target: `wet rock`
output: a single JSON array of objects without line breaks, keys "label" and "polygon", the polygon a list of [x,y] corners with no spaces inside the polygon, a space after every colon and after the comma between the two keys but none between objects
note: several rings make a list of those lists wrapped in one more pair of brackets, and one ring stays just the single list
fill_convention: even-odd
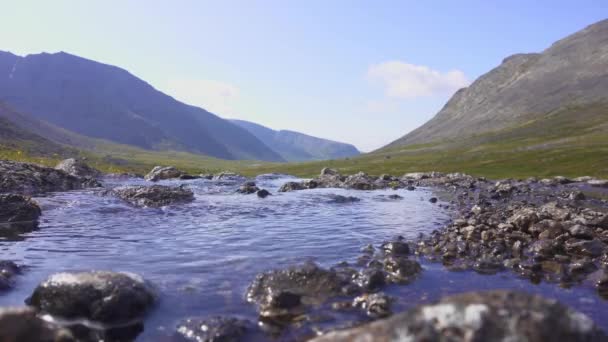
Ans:
[{"label": "wet rock", "polygon": [[2,160],[0,163],[0,192],[25,194],[29,195],[48,192],[65,191],[94,187],[101,187],[100,183],[94,179],[75,177],[63,171],[34,164]]},{"label": "wet rock", "polygon": [[178,335],[184,339],[189,341],[204,342],[223,342],[240,341],[247,335],[257,330],[254,324],[250,321],[232,317],[227,317],[217,316],[208,318],[191,318],[184,321],[179,324],[177,330]]},{"label": "wet rock", "polygon": [[208,180],[212,180],[214,177],[214,175],[212,174],[201,174],[198,176],[202,179]]},{"label": "wet rock", "polygon": [[364,294],[355,298],[352,305],[354,307],[360,308],[364,310],[368,316],[375,318],[381,318],[390,316],[392,314],[391,309],[392,299],[388,296],[383,293],[375,293],[371,294]]},{"label": "wet rock", "polygon": [[194,200],[194,195],[192,191],[181,186],[179,187],[173,187],[158,185],[154,185],[152,186],[136,186],[117,188],[112,191],[116,196],[136,206],[158,208],[164,206],[182,203],[187,203]]},{"label": "wet rock", "polygon": [[429,200],[430,203],[437,203],[438,201],[439,200],[435,197],[431,197]]},{"label": "wet rock", "polygon": [[586,198],[585,194],[583,192],[579,191],[574,191],[576,192],[572,192],[568,195],[568,199],[575,201],[585,200]]},{"label": "wet rock", "polygon": [[67,319],[85,319],[108,324],[123,324],[141,320],[146,312],[151,308],[155,301],[155,295],[150,285],[140,277],[134,274],[103,271],[95,271],[93,272],[69,273],[60,273],[52,275],[35,289],[31,297],[26,300],[27,304],[36,308],[41,312]]},{"label": "wet rock", "polygon": [[265,198],[270,195],[271,195],[270,192],[264,189],[259,189],[261,190],[257,191],[257,196],[260,198]]},{"label": "wet rock", "polygon": [[385,273],[381,269],[373,268],[368,268],[359,272],[356,276],[354,282],[361,288],[365,291],[375,291],[383,287],[386,282],[385,277]]},{"label": "wet rock", "polygon": [[145,176],[145,180],[155,182],[162,180],[173,179],[180,178],[184,173],[172,166],[162,167],[164,166],[156,166]]},{"label": "wet rock", "polygon": [[498,260],[489,258],[481,258],[474,263],[472,268],[478,273],[483,274],[494,274],[499,272],[503,270],[504,266],[502,262]]},{"label": "wet rock", "polygon": [[372,190],[376,188],[374,184],[375,179],[362,172],[358,173],[350,176],[348,176],[344,182],[344,187],[348,189],[361,190]]},{"label": "wet rock", "polygon": [[593,230],[590,228],[586,226],[580,225],[575,225],[568,229],[571,236],[576,237],[574,238],[589,240],[593,239],[594,235]]},{"label": "wet rock", "polygon": [[596,283],[595,285],[601,297],[608,298],[608,274],[604,274]]},{"label": "wet rock", "polygon": [[509,218],[507,222],[511,224],[516,228],[522,231],[527,231],[531,225],[540,221],[540,218],[536,210],[531,208],[524,208],[518,211],[517,211]]},{"label": "wet rock", "polygon": [[608,337],[585,315],[568,308],[554,301],[527,294],[507,291],[492,291],[488,292],[471,293],[448,297],[435,304],[421,306],[408,312],[352,329],[329,333],[312,340],[316,342],[335,341],[373,341],[384,342],[400,340],[407,341],[524,341],[533,342],[556,341],[567,341],[594,342],[605,341]]},{"label": "wet rock", "polygon": [[98,178],[102,176],[101,172],[91,167],[82,160],[80,159],[70,158],[65,160],[64,160],[55,166],[55,169],[63,171],[73,176],[84,178],[84,177],[93,178]]},{"label": "wet rock", "polygon": [[10,289],[13,285],[13,277],[21,273],[20,267],[13,262],[12,261],[0,260],[0,292]]},{"label": "wet rock", "polygon": [[422,271],[422,268],[418,262],[413,260],[408,259],[404,257],[398,257],[390,256],[384,260],[384,270],[389,273],[392,281],[399,283],[409,283],[414,280],[417,275]]},{"label": "wet rock", "polygon": [[191,180],[200,179],[201,177],[199,176],[186,174],[182,174],[179,178],[181,180]]},{"label": "wet rock", "polygon": [[251,182],[247,182],[240,186],[238,190],[237,188],[237,192],[243,194],[250,194],[257,193],[260,189],[257,187],[255,182],[249,181]]},{"label": "wet rock", "polygon": [[410,250],[409,246],[406,242],[400,241],[391,241],[393,242],[389,242],[385,243],[381,246],[385,254],[400,255],[408,255],[410,254]]},{"label": "wet rock", "polygon": [[291,267],[287,269],[270,271],[257,276],[249,287],[246,296],[249,302],[258,304],[259,311],[267,316],[277,316],[284,315],[287,308],[280,306],[276,306],[278,302],[274,299],[277,294],[288,293],[292,296],[300,296],[302,304],[320,303],[331,297],[337,296],[342,294],[345,287],[350,284],[350,280],[340,274],[334,270],[326,270],[311,262],[301,265]]},{"label": "wet rock", "polygon": [[22,195],[10,194],[0,194],[0,223],[9,223],[25,221],[37,221],[41,214],[41,210],[37,203],[30,198]]},{"label": "wet rock", "polygon": [[395,194],[392,194],[388,196],[389,199],[394,200],[399,200],[403,199],[403,197],[399,195]]},{"label": "wet rock", "polygon": [[286,183],[282,185],[278,191],[281,192],[287,192],[300,190],[309,189],[301,183],[297,182],[286,182]]},{"label": "wet rock", "polygon": [[328,202],[331,203],[342,203],[340,204],[359,202],[360,200],[359,198],[351,196],[347,196],[332,194],[331,193],[328,197],[330,198]]},{"label": "wet rock", "polygon": [[75,342],[77,341],[71,333],[67,330],[59,328],[48,323],[38,317],[34,309],[29,307],[21,307],[19,308],[0,308],[0,341],[7,342]]}]

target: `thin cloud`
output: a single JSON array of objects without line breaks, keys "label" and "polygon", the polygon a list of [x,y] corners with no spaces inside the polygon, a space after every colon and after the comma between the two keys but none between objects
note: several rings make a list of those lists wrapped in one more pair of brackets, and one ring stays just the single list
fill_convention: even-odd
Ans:
[{"label": "thin cloud", "polygon": [[167,91],[177,99],[183,102],[203,108],[215,114],[223,116],[230,116],[235,115],[235,111],[234,106],[240,95],[240,89],[236,86],[232,84],[220,81],[200,79],[174,79],[167,82]]},{"label": "thin cloud", "polygon": [[458,70],[453,70],[443,73],[425,66],[411,64],[400,61],[389,61],[370,66],[367,73],[368,79],[373,83],[383,86],[387,97],[404,99],[437,95],[451,93],[463,87],[469,86],[470,82],[462,71]]}]

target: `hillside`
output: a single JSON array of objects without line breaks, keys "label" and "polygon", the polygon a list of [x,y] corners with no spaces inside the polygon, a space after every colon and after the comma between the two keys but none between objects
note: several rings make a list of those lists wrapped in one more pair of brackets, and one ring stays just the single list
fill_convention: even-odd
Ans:
[{"label": "hillside", "polygon": [[284,159],[291,162],[296,161],[322,160],[346,158],[355,156],[361,153],[352,145],[315,137],[301,133],[287,130],[274,130],[258,124],[242,120],[232,120],[232,122],[247,130],[280,155]]},{"label": "hillside", "polygon": [[0,99],[20,112],[26,113],[60,127],[89,137],[98,138],[151,150],[179,150],[227,159],[254,159],[272,161],[282,161],[283,159],[246,130],[200,108],[184,104],[161,92],[123,69],[89,60],[65,53],[49,54],[45,53],[20,57],[7,52],[0,52]]},{"label": "hillside", "polygon": [[[541,119],[553,112],[569,107],[583,108],[601,103],[608,103],[608,20],[603,20],[557,42],[541,53],[519,54],[506,58],[501,65],[480,77],[467,88],[459,90],[436,116],[424,125],[390,144],[388,148],[449,140],[457,140],[477,134],[493,132],[534,120]],[[575,111],[569,119],[574,124],[578,119]],[[551,125],[551,117],[547,117],[546,125]]]}]

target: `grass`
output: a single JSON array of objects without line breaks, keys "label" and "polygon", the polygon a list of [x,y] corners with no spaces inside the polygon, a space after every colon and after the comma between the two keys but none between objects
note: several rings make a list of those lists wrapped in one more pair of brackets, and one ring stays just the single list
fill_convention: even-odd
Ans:
[{"label": "grass", "polygon": [[569,107],[541,116],[534,116],[525,123],[502,130],[477,135],[455,141],[446,141],[430,144],[395,147],[348,159],[298,163],[268,163],[252,161],[228,161],[184,152],[164,151],[149,151],[129,146],[110,143],[99,143],[93,148],[85,151],[66,148],[58,153],[49,154],[34,147],[17,149],[13,146],[0,145],[0,158],[34,162],[46,165],[54,165],[60,160],[71,156],[86,157],[91,165],[105,172],[131,172],[144,174],[157,165],[172,165],[190,173],[214,173],[225,170],[238,172],[248,176],[264,173],[279,172],[305,177],[316,176],[323,167],[335,168],[346,174],[362,171],[378,175],[384,173],[399,175],[408,172],[425,171],[462,172],[494,179],[507,178],[546,177],[560,175],[571,177],[587,175],[608,179],[608,106],[599,104],[582,108]]}]

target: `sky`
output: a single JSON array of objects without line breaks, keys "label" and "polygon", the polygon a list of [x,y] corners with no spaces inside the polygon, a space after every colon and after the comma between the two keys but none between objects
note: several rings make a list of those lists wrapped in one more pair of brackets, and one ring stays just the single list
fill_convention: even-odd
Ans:
[{"label": "sky", "polygon": [[145,1],[109,0],[67,1],[0,0],[0,49],[20,55],[63,51],[123,68],[162,91],[184,102],[202,107],[222,117],[248,120],[276,129],[287,129],[353,144],[363,151],[370,151],[383,146],[421,125],[437,113],[454,92],[500,64],[504,58],[515,53],[542,51],[556,41],[608,16],[608,0],[550,1],[499,0],[495,1],[431,1],[287,0]]}]

